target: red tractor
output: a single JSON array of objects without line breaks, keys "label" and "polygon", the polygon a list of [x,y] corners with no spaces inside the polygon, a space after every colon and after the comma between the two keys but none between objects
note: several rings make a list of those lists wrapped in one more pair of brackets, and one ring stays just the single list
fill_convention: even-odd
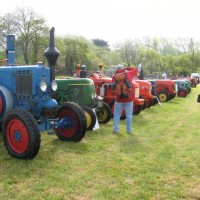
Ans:
[{"label": "red tractor", "polygon": [[140,88],[140,98],[143,98],[145,102],[143,108],[149,108],[154,105],[155,105],[155,103],[157,99],[157,97],[153,95],[152,94],[152,85],[149,81],[145,80],[134,80],[134,82],[138,83]]},{"label": "red tractor", "polygon": [[163,79],[156,79],[156,92],[160,101],[161,102],[165,102],[169,100],[170,100],[176,96],[177,91],[177,87],[174,81],[173,80]]},{"label": "red tractor", "polygon": [[[101,75],[94,73],[95,74],[91,74],[89,78],[91,78],[94,82],[96,90],[96,93],[104,98],[104,102],[106,102],[112,109],[113,111],[114,102],[116,98],[116,97],[113,92],[111,87],[112,83],[112,78],[104,77]],[[134,95],[134,101],[133,99],[134,104],[134,108],[133,113],[135,115],[140,113],[143,107],[144,101],[144,99],[140,99],[139,96],[139,84],[134,81],[132,83]],[[124,114],[123,112],[121,117],[124,118],[125,114],[124,116],[125,112]]]}]

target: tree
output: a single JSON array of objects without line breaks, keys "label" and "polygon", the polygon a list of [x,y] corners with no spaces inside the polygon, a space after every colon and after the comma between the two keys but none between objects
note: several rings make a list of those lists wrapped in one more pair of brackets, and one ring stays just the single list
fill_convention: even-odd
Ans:
[{"label": "tree", "polygon": [[136,63],[137,45],[136,47],[132,40],[126,40],[125,42],[121,44],[121,47],[119,51],[120,52],[120,56],[124,63],[128,66],[135,65]]},{"label": "tree", "polygon": [[29,64],[29,47],[32,42],[33,42],[35,48],[34,49],[36,56],[38,51],[38,48],[36,48],[40,39],[46,32],[47,35],[47,27],[44,19],[36,14],[33,10],[24,8],[18,8],[15,14],[14,13],[15,20],[14,22],[17,28],[19,33],[19,37],[18,42],[22,49],[24,58],[26,64]]},{"label": "tree", "polygon": [[66,66],[68,71],[72,71],[76,68],[73,68],[78,64],[82,65],[85,64],[88,66],[88,58],[87,54],[89,51],[88,45],[83,39],[79,38],[67,37],[69,38],[64,38],[63,43],[65,48],[63,53],[64,57],[65,66]]},{"label": "tree", "polygon": [[5,42],[6,38],[5,40],[7,34],[13,34],[17,31],[17,27],[16,29],[13,19],[13,15],[8,13],[9,14],[6,14],[2,17],[0,17],[0,43],[1,49],[4,48],[5,48]]},{"label": "tree", "polygon": [[3,17],[1,18],[2,20],[0,24],[0,26],[6,33],[15,33],[17,38],[17,44],[21,47],[23,56],[24,58],[25,64],[29,64],[30,57],[31,53],[31,47],[33,47],[33,57],[32,61],[35,62],[37,59],[37,55],[39,51],[39,42],[41,45],[41,39],[48,33],[47,31],[48,29],[43,18],[36,14],[32,9],[28,8],[17,8],[15,12],[12,14],[7,14]]},{"label": "tree", "polygon": [[194,42],[192,38],[191,37],[190,42],[188,45],[188,52],[192,53],[194,50]]},{"label": "tree", "polygon": [[32,49],[31,47],[32,52],[30,57],[31,59],[31,63],[35,63],[40,60],[41,61],[43,57],[43,53],[46,48],[47,48],[49,40],[48,36],[49,34],[49,29],[46,27],[42,27],[38,30],[39,31],[35,30],[31,38],[31,42],[32,46],[31,44]]},{"label": "tree", "polygon": [[93,44],[99,47],[105,47],[109,48],[108,42],[101,39],[92,39]]}]

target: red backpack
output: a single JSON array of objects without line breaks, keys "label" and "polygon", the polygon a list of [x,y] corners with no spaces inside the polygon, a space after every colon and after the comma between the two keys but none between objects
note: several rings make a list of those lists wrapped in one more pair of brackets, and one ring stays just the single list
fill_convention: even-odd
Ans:
[{"label": "red backpack", "polygon": [[130,93],[131,91],[132,93],[132,85],[128,79],[127,80],[127,76],[125,72],[121,73],[118,73],[114,75],[114,83],[112,84],[112,88],[113,92],[117,95],[118,98],[128,98]]}]

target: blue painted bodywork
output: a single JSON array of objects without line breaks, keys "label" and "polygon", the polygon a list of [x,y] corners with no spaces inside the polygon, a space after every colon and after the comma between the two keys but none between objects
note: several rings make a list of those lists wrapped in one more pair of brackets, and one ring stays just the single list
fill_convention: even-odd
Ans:
[{"label": "blue painted bodywork", "polygon": [[[56,110],[58,106],[57,101],[51,97],[52,93],[50,79],[50,70],[48,67],[44,67],[42,64],[30,66],[13,66],[15,65],[2,67],[0,69],[0,85],[8,89],[12,95],[13,99],[13,107],[18,108],[25,109],[31,112],[34,117],[41,122],[39,127],[44,127],[40,130],[45,130],[48,122],[46,118],[41,114],[41,110],[48,109]],[[45,81],[47,84],[47,92],[41,92],[40,85],[41,81]],[[26,80],[20,81],[19,79],[27,76],[29,80],[27,83]],[[20,92],[17,86],[17,81],[19,81],[21,85]],[[28,90],[25,86],[29,83]],[[46,124],[43,126],[42,123]]]},{"label": "blue painted bodywork", "polygon": [[[7,51],[8,65],[0,67],[0,86],[4,87],[8,90],[12,97],[13,105],[13,109],[24,109],[30,112],[38,122],[39,128],[41,130],[47,130],[53,127],[63,127],[66,123],[66,119],[52,119],[55,117],[58,106],[58,104],[56,100],[52,98],[52,93],[50,75],[51,71],[49,67],[45,67],[41,62],[36,65],[24,66],[15,65],[14,63],[15,39],[15,35],[7,35],[7,42],[6,40],[7,47]],[[5,112],[4,112],[6,104],[4,94],[0,90],[0,95],[3,107],[1,109],[1,121]],[[40,85],[41,81],[46,82],[47,86],[47,90],[44,92],[41,91]]]}]

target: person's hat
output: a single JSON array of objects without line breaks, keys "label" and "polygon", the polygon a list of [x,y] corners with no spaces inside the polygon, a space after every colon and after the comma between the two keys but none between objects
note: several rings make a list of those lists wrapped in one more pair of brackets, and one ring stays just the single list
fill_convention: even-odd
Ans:
[{"label": "person's hat", "polygon": [[119,73],[123,73],[124,71],[124,69],[120,67],[119,66],[116,70],[116,74]]}]

